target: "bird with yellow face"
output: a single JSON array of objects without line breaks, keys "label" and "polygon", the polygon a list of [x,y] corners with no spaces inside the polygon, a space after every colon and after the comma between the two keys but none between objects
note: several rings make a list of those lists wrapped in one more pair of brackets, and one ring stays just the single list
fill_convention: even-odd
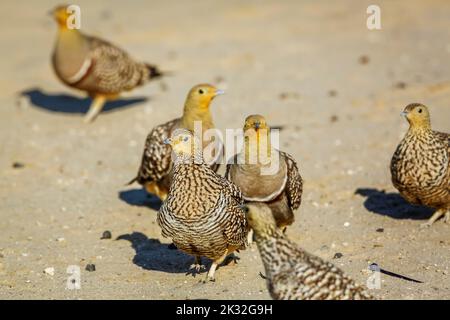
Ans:
[{"label": "bird with yellow face", "polygon": [[102,39],[84,34],[78,29],[69,27],[69,19],[71,14],[68,7],[64,5],[55,8],[51,12],[58,26],[58,32],[52,58],[53,68],[58,78],[68,86],[86,92],[93,100],[89,110],[85,117],[85,122],[92,122],[98,115],[107,101],[117,99],[122,92],[131,90],[151,80],[162,76],[163,74],[156,66],[134,60],[124,51],[118,47]]},{"label": "bird with yellow face", "polygon": [[[189,92],[186,99],[182,116],[154,128],[147,137],[140,167],[137,176],[129,183],[137,182],[144,186],[149,193],[154,194],[162,200],[166,198],[171,182],[172,176],[171,172],[173,164],[172,165],[171,149],[170,145],[164,144],[164,140],[171,137],[176,129],[185,129],[193,133],[194,129],[196,123],[201,124],[203,131],[213,129],[214,125],[210,108],[212,102],[214,98],[225,92],[209,84],[200,84],[193,87]],[[214,171],[218,170],[220,164],[215,162],[210,163],[216,158],[206,160]],[[201,151],[211,142],[200,136]]]},{"label": "bird with yellow face", "polygon": [[392,158],[390,167],[393,185],[397,188],[402,196],[409,202],[416,205],[425,205],[436,209],[436,211],[430,219],[426,223],[421,226],[425,227],[430,226],[443,215],[445,222],[450,223],[450,134],[434,131],[431,127],[430,114],[428,109],[425,105],[417,103],[407,105],[402,113],[409,123],[409,128],[401,142],[399,144]]},{"label": "bird with yellow face", "polygon": [[294,222],[294,211],[300,207],[303,188],[303,181],[299,172],[296,162],[292,156],[273,147],[271,143],[271,130],[267,123],[266,119],[261,115],[251,115],[246,118],[244,125],[244,146],[241,152],[233,157],[227,167],[225,176],[242,190],[244,200],[247,202],[265,203],[269,206],[273,214],[278,227],[283,229],[290,225]]}]

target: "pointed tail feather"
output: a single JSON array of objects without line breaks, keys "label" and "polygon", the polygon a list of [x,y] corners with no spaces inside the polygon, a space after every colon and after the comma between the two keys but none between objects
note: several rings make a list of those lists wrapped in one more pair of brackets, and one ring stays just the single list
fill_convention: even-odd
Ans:
[{"label": "pointed tail feather", "polygon": [[172,73],[168,71],[164,71],[160,70],[157,66],[148,64],[146,64],[146,66],[149,71],[149,78],[147,79],[152,79],[159,78],[159,77],[171,75]]},{"label": "pointed tail feather", "polygon": [[138,180],[138,177],[133,178],[132,180],[125,184],[125,186],[131,185],[132,184]]}]

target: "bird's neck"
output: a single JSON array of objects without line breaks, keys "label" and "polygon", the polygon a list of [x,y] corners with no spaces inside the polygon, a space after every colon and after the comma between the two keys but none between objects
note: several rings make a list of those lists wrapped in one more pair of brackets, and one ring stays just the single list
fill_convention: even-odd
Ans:
[{"label": "bird's neck", "polygon": [[65,52],[65,56],[70,55],[72,51],[75,54],[80,52],[80,48],[87,48],[84,37],[80,31],[76,29],[69,29],[66,27],[60,27],[58,31],[56,46],[56,53],[59,53],[61,50]]},{"label": "bird's neck", "polygon": [[71,40],[76,41],[82,39],[82,33],[77,29],[70,29],[65,25],[59,25],[58,28],[58,38],[69,39],[73,39]]},{"label": "bird's neck", "polygon": [[269,133],[265,134],[256,133],[255,135],[249,136],[245,136],[244,143],[244,165],[252,165],[256,164],[259,165],[270,166],[273,156],[276,155],[276,150],[272,148]]},{"label": "bird's neck", "polygon": [[431,125],[428,123],[422,123],[420,124],[411,124],[407,133],[407,136],[425,136],[431,133],[432,132]]},{"label": "bird's neck", "polygon": [[199,150],[194,150],[193,155],[189,154],[180,154],[176,155],[174,162],[174,165],[177,166],[189,165],[196,164],[200,165],[204,164],[204,162],[201,149]]},{"label": "bird's neck", "polygon": [[199,106],[191,104],[187,102],[185,105],[181,123],[183,127],[194,132],[195,122],[201,122],[203,132],[204,131],[214,127],[212,117],[208,106]]}]

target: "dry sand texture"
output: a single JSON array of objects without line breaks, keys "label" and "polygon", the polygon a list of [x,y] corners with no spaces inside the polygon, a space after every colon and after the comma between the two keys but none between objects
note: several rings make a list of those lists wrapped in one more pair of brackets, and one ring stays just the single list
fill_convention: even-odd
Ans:
[{"label": "dry sand texture", "polygon": [[[373,293],[382,298],[409,299],[450,298],[450,225],[439,221],[429,229],[420,231],[419,226],[430,214],[430,210],[408,206],[392,187],[388,168],[391,155],[408,126],[398,113],[410,102],[422,102],[430,106],[434,129],[450,132],[450,3],[446,1],[377,1],[382,11],[382,31],[369,31],[366,27],[366,7],[374,1],[131,1],[79,1],[82,11],[82,28],[88,33],[100,36],[120,45],[137,58],[155,63],[175,74],[162,82],[155,82],[124,95],[125,104],[112,105],[91,125],[82,124],[82,115],[88,104],[81,94],[61,85],[49,67],[56,26],[45,13],[57,3],[53,1],[5,1],[0,4],[0,35],[2,46],[0,89],[0,298],[91,299],[155,299],[188,298],[261,299],[269,297],[263,280],[257,273],[263,270],[256,247],[241,252],[239,264],[218,269],[216,283],[198,284],[200,278],[184,275],[193,258],[166,247],[171,241],[161,238],[154,205],[137,186],[123,187],[136,173],[146,135],[153,126],[179,116],[187,90],[198,82],[213,82],[228,92],[213,103],[213,115],[219,128],[241,128],[245,116],[251,113],[263,113],[272,125],[283,125],[282,147],[298,160],[305,183],[303,202],[294,225],[288,231],[289,236],[308,250],[335,263],[361,282],[366,282],[368,263],[376,262],[386,269],[422,280],[422,285],[382,275],[382,288]],[[68,265],[81,266],[81,290],[65,290]],[[112,232],[112,240],[99,240],[104,229]],[[96,272],[85,272],[85,265],[96,264]],[[54,267],[54,276],[42,272],[49,267]],[[132,104],[128,99],[148,99]],[[22,168],[13,168],[15,162],[23,164]],[[342,253],[342,258],[333,259],[336,253]]]}]

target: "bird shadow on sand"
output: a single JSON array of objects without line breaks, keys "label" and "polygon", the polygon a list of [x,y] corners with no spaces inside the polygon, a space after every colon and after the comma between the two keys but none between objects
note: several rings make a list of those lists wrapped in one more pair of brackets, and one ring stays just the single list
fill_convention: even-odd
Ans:
[{"label": "bird shadow on sand", "polygon": [[414,206],[403,199],[399,193],[386,193],[385,190],[379,190],[372,188],[358,188],[354,193],[366,197],[364,205],[367,210],[374,213],[390,217],[396,219],[408,219],[421,220],[429,218],[432,214],[433,210],[429,208],[421,206]]},{"label": "bird shadow on sand", "polygon": [[[28,97],[30,103],[34,106],[51,112],[81,114],[85,114],[91,105],[92,99],[88,97],[83,98],[65,94],[48,94],[37,88],[33,88],[21,92],[20,96]],[[127,108],[135,106],[148,100],[146,97],[139,97],[135,98],[130,98],[114,100],[106,103],[102,111],[104,112],[113,111],[120,109]]]},{"label": "bird shadow on sand", "polygon": [[119,198],[123,201],[132,206],[148,207],[156,211],[160,209],[162,203],[160,199],[154,195],[149,194],[143,189],[130,189],[132,190],[119,191]]},{"label": "bird shadow on sand", "polygon": [[130,234],[124,234],[119,236],[116,240],[126,240],[130,242],[132,247],[135,251],[135,255],[133,259],[133,263],[146,270],[162,271],[169,273],[182,273],[189,274],[189,267],[194,262],[194,258],[174,248],[170,248],[170,245],[161,243],[158,239],[152,239],[139,232],[133,232]]}]

